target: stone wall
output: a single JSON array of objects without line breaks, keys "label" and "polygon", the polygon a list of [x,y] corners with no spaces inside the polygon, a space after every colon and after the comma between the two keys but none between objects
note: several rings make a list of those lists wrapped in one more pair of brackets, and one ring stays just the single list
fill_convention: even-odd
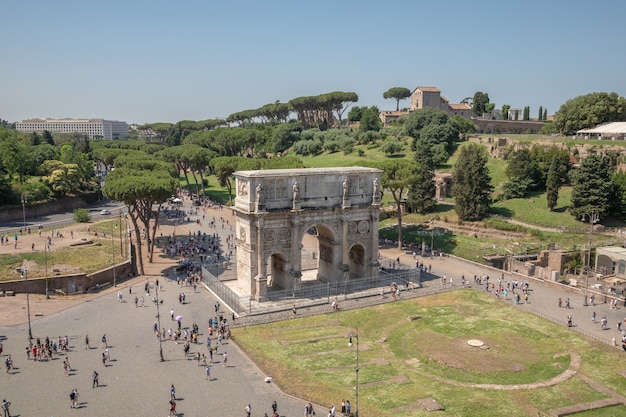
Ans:
[{"label": "stone wall", "polygon": [[27,203],[24,208],[20,205],[5,207],[0,211],[0,223],[19,220],[23,220],[24,216],[29,219],[37,218],[51,214],[67,211],[72,211],[77,208],[82,208],[87,206],[97,200],[98,194],[83,195],[85,196],[63,198],[42,204],[35,204]]},{"label": "stone wall", "polygon": [[471,120],[476,126],[479,133],[511,133],[515,134],[534,133],[538,133],[541,128],[545,123],[544,122],[530,121],[516,121],[473,119]]},{"label": "stone wall", "polygon": [[[81,273],[77,274],[59,275],[50,276],[47,278],[49,293],[59,289],[65,293],[81,293],[86,292],[97,285],[103,286],[107,283],[113,284],[113,266],[90,274]],[[20,279],[0,282],[0,292],[13,291],[16,293],[22,293],[45,294],[46,286],[46,278],[37,277],[39,278]],[[129,278],[129,274],[133,274],[133,267],[131,259],[115,265],[116,282],[119,283],[124,281]],[[75,290],[72,292],[72,283]]]}]

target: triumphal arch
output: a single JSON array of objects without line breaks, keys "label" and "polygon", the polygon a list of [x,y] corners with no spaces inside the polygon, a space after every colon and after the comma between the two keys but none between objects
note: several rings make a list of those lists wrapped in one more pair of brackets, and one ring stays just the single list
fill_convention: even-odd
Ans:
[{"label": "triumphal arch", "polygon": [[237,259],[237,286],[241,292],[261,301],[274,289],[299,289],[302,281],[302,242],[306,233],[314,234],[318,239],[317,280],[329,283],[378,275],[378,230],[381,193],[380,184],[381,170],[361,167],[343,168],[280,169],[272,170],[239,171],[234,173],[236,180],[236,196],[234,209],[236,217]]}]

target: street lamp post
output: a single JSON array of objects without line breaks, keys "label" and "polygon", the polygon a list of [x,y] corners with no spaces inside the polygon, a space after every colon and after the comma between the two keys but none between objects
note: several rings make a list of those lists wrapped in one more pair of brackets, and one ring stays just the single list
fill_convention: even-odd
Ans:
[{"label": "street lamp post", "polygon": [[30,308],[29,299],[28,276],[28,271],[26,268],[22,268],[22,272],[21,277],[25,282],[25,286],[27,298],[27,308],[28,326],[28,330],[29,340],[33,339],[32,335],[31,324]]},{"label": "street lamp post", "polygon": [[583,215],[582,220],[588,219],[590,227],[589,229],[588,246],[587,266],[585,286],[584,301],[584,306],[588,306],[588,288],[589,278],[591,263],[591,250],[593,231],[593,225],[599,221],[599,213],[594,209],[589,213]]},{"label": "street lamp post", "polygon": [[163,356],[162,343],[161,335],[160,331],[161,327],[160,319],[159,298],[158,291],[159,289],[157,284],[155,287],[156,297],[155,295],[157,310],[157,318],[158,326],[157,331],[159,343],[160,362],[164,362],[165,360]]},{"label": "street lamp post", "polygon": [[111,237],[112,245],[112,251],[113,271],[113,284],[115,288],[116,286],[116,279],[115,250],[114,243],[115,241],[114,236],[114,232],[117,228],[116,224],[114,228],[112,231]]},{"label": "street lamp post", "polygon": [[23,231],[27,230],[26,229],[25,209],[25,205],[26,205],[28,201],[26,195],[22,195],[21,200],[23,211]]},{"label": "street lamp post", "polygon": [[355,379],[355,417],[358,417],[359,410],[358,406],[359,384],[359,341],[358,328],[355,328],[357,332],[353,334],[350,330],[349,337],[349,341],[348,346],[352,347],[353,343],[353,337],[356,341],[356,356]]},{"label": "street lamp post", "polygon": [[45,283],[46,299],[49,299],[48,286],[48,277],[47,258],[47,245],[48,244],[44,243],[44,249],[45,269]]}]

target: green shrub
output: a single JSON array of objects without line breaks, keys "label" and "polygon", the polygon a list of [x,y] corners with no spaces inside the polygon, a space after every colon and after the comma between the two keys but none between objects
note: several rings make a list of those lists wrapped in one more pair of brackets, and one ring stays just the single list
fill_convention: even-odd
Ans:
[{"label": "green shrub", "polygon": [[75,222],[80,223],[85,223],[90,221],[90,215],[88,210],[79,208],[80,209],[75,209],[73,213],[73,218]]}]

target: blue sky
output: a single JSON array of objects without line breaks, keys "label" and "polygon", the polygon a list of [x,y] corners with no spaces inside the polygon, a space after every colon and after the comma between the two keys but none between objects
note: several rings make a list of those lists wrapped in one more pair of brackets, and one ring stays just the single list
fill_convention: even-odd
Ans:
[{"label": "blue sky", "polygon": [[436,86],[454,104],[478,91],[487,92],[496,106],[531,107],[531,117],[536,117],[539,105],[546,107],[551,115],[569,98],[597,91],[614,92],[626,96],[626,63],[624,25],[626,2],[617,0],[599,2],[572,0],[482,1],[444,0],[350,1],[197,0],[55,1],[3,0],[0,4],[0,118],[11,122],[33,117],[99,117],[136,123],[169,122],[223,118],[234,112],[257,108],[271,102],[336,91],[351,91],[359,94],[358,106],[378,105],[380,109],[395,109],[395,100],[383,100],[382,93],[392,87]]}]

